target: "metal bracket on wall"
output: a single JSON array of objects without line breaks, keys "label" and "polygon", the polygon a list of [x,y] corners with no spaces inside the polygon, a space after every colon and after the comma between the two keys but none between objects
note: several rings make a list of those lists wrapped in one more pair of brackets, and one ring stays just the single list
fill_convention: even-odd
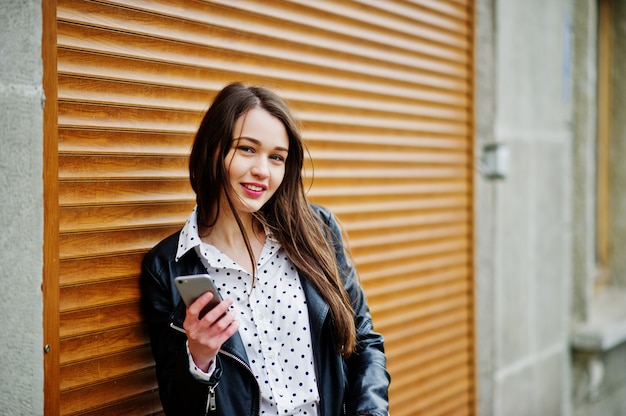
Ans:
[{"label": "metal bracket on wall", "polygon": [[481,159],[479,162],[479,171],[485,178],[493,180],[494,179],[505,179],[509,171],[510,157],[509,149],[505,144],[499,143],[491,143],[483,146]]}]

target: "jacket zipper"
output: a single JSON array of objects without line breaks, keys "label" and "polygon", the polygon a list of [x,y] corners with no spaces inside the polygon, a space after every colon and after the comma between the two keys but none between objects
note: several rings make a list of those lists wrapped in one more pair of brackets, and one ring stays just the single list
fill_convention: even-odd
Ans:
[{"label": "jacket zipper", "polygon": [[216,385],[212,386],[209,387],[209,392],[207,400],[207,402],[205,410],[205,416],[209,416],[208,415],[210,411],[215,411],[216,409],[216,404],[215,395],[216,397],[215,388],[217,387],[217,383]]},{"label": "jacket zipper", "polygon": [[186,335],[186,331],[182,328],[176,325],[172,322],[170,322],[169,326],[173,329]]},{"label": "jacket zipper", "polygon": [[[226,356],[231,358],[236,362],[240,364],[253,378],[254,380],[254,375],[248,365],[242,360],[236,356],[230,353],[223,350],[220,350],[219,354],[220,353]],[[261,405],[261,399],[260,388],[258,388],[257,398],[258,402],[258,406],[257,415],[258,416],[260,411]],[[215,399],[215,394],[214,392],[213,398]]]}]

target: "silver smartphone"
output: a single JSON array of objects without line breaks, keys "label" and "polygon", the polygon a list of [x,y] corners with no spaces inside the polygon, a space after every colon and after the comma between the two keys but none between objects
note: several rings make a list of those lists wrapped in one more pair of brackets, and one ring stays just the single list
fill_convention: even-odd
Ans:
[{"label": "silver smartphone", "polygon": [[208,274],[199,274],[195,275],[190,275],[175,277],[175,284],[186,306],[188,307],[199,297],[208,291],[212,292],[214,296],[202,310],[199,315],[200,319],[221,301],[219,293],[212,280]]}]

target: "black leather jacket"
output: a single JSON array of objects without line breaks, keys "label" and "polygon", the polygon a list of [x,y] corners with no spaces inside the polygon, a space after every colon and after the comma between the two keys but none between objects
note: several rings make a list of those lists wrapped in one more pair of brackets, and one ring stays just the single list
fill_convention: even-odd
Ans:
[{"label": "black leather jacket", "polygon": [[[187,310],[172,282],[176,276],[206,272],[194,250],[188,252],[176,263],[175,258],[179,233],[177,232],[156,245],[144,258],[141,278],[145,318],[148,324],[161,401],[166,415],[190,415],[258,416],[261,398],[258,386],[249,366],[246,353],[239,334],[235,334],[222,347],[216,359],[217,367],[209,383],[199,381],[190,374],[185,344],[186,334],[180,331]],[[335,351],[329,308],[319,293],[302,277],[302,285],[306,296],[310,320],[320,400],[320,416],[359,415],[387,416],[388,412],[388,387],[390,379],[386,366],[382,336],[373,331],[371,316],[361,287],[357,280],[354,268],[346,258],[339,228],[333,216],[327,209],[312,204],[312,208],[329,227],[334,236],[329,236],[335,244],[337,260],[356,315],[357,339],[357,351],[346,361]]]}]

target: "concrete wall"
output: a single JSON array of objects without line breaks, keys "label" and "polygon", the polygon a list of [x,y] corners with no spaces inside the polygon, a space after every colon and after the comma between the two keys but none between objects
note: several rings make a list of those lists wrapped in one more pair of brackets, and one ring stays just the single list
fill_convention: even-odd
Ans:
[{"label": "concrete wall", "polygon": [[626,244],[626,162],[626,114],[624,110],[626,103],[626,48],[622,45],[626,44],[626,1],[612,1],[613,26],[612,69],[611,83],[612,105],[611,119],[612,125],[610,155],[611,170],[610,175],[611,187],[610,216],[611,228],[609,249],[611,277],[613,283],[622,287],[626,287],[626,255],[624,251]]},{"label": "concrete wall", "polygon": [[587,184],[595,179],[595,131],[587,126],[595,115],[597,98],[593,93],[597,74],[593,71],[596,60],[597,0],[576,0],[578,45],[577,52],[580,57],[578,64],[579,73],[576,77],[578,110],[575,114],[574,125],[576,129],[575,180],[580,181],[574,201],[578,250],[574,250],[575,278],[575,301],[572,306],[573,316],[579,324],[577,328],[586,327],[589,335],[601,341],[599,349],[587,350],[575,345],[573,360],[573,406],[575,416],[609,416],[626,414],[626,281],[626,256],[623,251],[626,243],[626,180],[626,115],[623,110],[626,100],[626,51],[624,47],[626,40],[626,2],[613,0],[611,15],[612,36],[611,55],[611,118],[609,174],[610,192],[609,283],[603,287],[594,289],[594,277],[595,261],[593,225],[595,189]]},{"label": "concrete wall", "polygon": [[479,415],[570,415],[570,363],[568,335],[571,282],[571,174],[572,134],[570,126],[572,112],[571,69],[570,6],[567,0],[532,1],[502,0],[478,0],[477,5],[477,158],[483,143],[491,141],[505,144],[510,151],[510,170],[506,179],[490,182],[478,174],[476,188],[477,290],[479,405]]},{"label": "concrete wall", "polygon": [[43,260],[42,250],[43,238],[43,155],[42,64],[41,60],[42,30],[41,0],[4,0],[0,21],[0,159],[0,242],[0,317],[0,413],[8,415],[43,415],[43,340],[42,317],[43,302],[41,289]]},{"label": "concrete wall", "polygon": [[[496,185],[494,181],[485,180],[477,171],[475,185],[475,251],[476,352],[478,396],[477,410],[479,415],[494,416],[493,401],[493,391],[495,370],[494,351],[495,322],[494,299],[494,250],[495,224],[493,220]],[[494,101],[495,76],[494,71],[494,20],[493,0],[478,0],[476,4],[476,39],[475,118],[476,122],[475,143],[475,158],[480,166],[483,145],[494,142],[493,126],[495,114]]]},{"label": "concrete wall", "polygon": [[[626,415],[626,342],[600,355],[577,352],[574,355],[574,370],[576,386],[574,393],[573,403],[575,411],[574,416],[615,416]],[[589,360],[594,360],[595,371],[589,371]],[[589,385],[597,384],[597,388],[589,389]],[[588,380],[595,377],[597,380]]]},{"label": "concrete wall", "polygon": [[598,43],[598,15],[597,0],[574,0],[572,20],[574,30],[572,36],[573,68],[572,72],[573,84],[573,118],[572,122],[573,136],[573,147],[572,176],[573,192],[572,196],[573,226],[572,233],[573,277],[572,317],[574,321],[586,321],[590,316],[590,310],[593,293],[593,283],[596,270],[596,164],[597,120],[597,93],[598,71],[597,65]]}]

